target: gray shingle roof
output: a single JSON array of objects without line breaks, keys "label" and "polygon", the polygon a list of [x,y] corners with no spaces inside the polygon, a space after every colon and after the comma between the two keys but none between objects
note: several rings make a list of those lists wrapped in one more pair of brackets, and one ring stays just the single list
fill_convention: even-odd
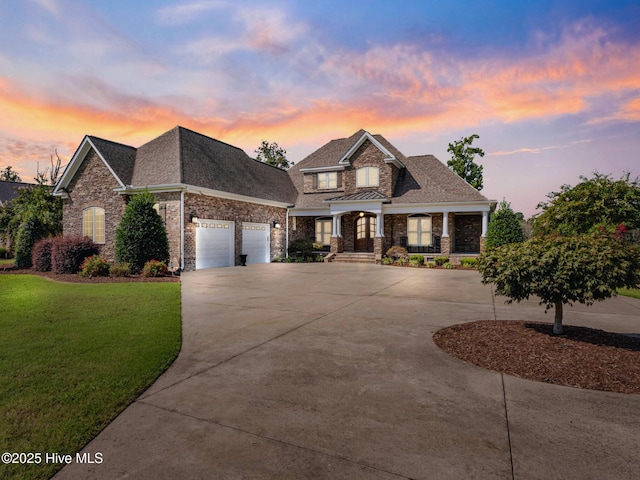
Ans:
[{"label": "gray shingle roof", "polygon": [[131,183],[136,153],[136,149],[133,147],[110,141],[93,136],[88,137],[121,181],[126,185]]},{"label": "gray shingle roof", "polygon": [[103,156],[125,185],[131,185],[136,187],[175,184],[184,184],[268,200],[293,204],[297,194],[292,182],[285,171],[252,159],[241,149],[182,127],[178,126],[136,149],[93,137],[89,137]]},{"label": "gray shingle roof", "polygon": [[11,200],[17,196],[20,189],[27,187],[33,187],[34,184],[19,182],[0,181],[0,205],[4,205]]},{"label": "gray shingle roof", "polygon": [[[381,135],[372,135],[376,140],[400,160],[406,168],[400,170],[393,197],[390,203],[432,203],[476,201],[481,202],[489,202],[486,198],[432,155],[406,157]],[[332,140],[293,166],[288,172],[299,193],[296,202],[296,208],[303,208],[326,207],[326,201],[336,198],[334,192],[327,192],[303,194],[304,183],[303,174],[300,169],[327,167],[337,165],[339,161],[350,148],[361,138],[365,131],[361,129],[347,138]],[[342,197],[342,201],[347,201],[348,195]]]}]

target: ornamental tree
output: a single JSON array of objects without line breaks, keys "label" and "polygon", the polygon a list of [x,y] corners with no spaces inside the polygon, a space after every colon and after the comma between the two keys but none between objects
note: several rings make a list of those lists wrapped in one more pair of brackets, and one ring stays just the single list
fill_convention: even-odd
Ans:
[{"label": "ornamental tree", "polygon": [[488,225],[486,241],[486,247],[491,248],[510,243],[520,242],[524,240],[524,236],[521,224],[521,220],[522,214],[519,215],[513,211],[509,203],[503,200],[498,206],[498,208],[492,216],[491,220]]},{"label": "ornamental tree", "polygon": [[476,155],[482,157],[485,155],[484,151],[480,148],[472,146],[473,140],[479,138],[479,135],[474,134],[469,137],[463,138],[448,145],[447,152],[451,153],[452,157],[447,163],[450,169],[460,176],[472,186],[479,191],[483,189],[483,169],[482,165],[477,164],[473,161]]},{"label": "ornamental tree", "polygon": [[281,169],[286,170],[293,165],[293,162],[289,162],[286,156],[286,150],[280,147],[276,142],[270,143],[265,140],[263,140],[260,147],[255,150],[257,160],[263,162]]},{"label": "ornamental tree", "polygon": [[147,261],[154,259],[160,261],[169,261],[169,248],[166,230],[163,220],[154,208],[155,198],[150,192],[146,191],[133,196],[127,205],[120,223],[116,231],[115,252],[117,261],[131,264],[131,271],[139,272]]},{"label": "ornamental tree", "polygon": [[538,204],[537,208],[543,211],[534,218],[534,233],[539,234],[550,234],[573,235],[597,231],[600,226],[610,229],[620,224],[624,224],[630,229],[640,228],[640,182],[639,178],[631,179],[629,172],[616,181],[608,175],[603,175],[595,172],[593,178],[581,177],[582,182],[575,186],[563,185],[559,192],[552,192],[547,195],[549,201]]},{"label": "ornamental tree", "polygon": [[496,294],[509,297],[507,303],[524,300],[532,296],[539,297],[541,305],[545,305],[545,311],[555,307],[554,334],[562,334],[563,305],[578,302],[588,305],[615,295],[618,288],[636,288],[640,283],[640,249],[621,239],[622,235],[597,234],[593,235],[535,237],[524,242],[508,244],[486,251],[479,259],[478,269],[482,276],[482,282],[495,284]]}]

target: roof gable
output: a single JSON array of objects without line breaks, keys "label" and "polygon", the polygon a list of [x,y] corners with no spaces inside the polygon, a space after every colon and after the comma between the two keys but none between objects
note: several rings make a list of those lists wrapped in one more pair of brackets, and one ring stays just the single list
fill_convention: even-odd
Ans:
[{"label": "roof gable", "polygon": [[136,154],[136,148],[91,136],[85,136],[79,147],[74,154],[53,191],[53,195],[60,196],[67,195],[64,191],[69,185],[89,151],[93,149],[121,187],[125,186],[131,178]]},{"label": "roof gable", "polygon": [[374,136],[365,130],[358,139],[341,158],[338,163],[340,165],[350,165],[350,158],[358,149],[363,144],[368,140],[385,155],[384,162],[393,164],[399,168],[404,168],[404,166],[397,157],[376,138],[377,137],[381,138],[381,135]]}]

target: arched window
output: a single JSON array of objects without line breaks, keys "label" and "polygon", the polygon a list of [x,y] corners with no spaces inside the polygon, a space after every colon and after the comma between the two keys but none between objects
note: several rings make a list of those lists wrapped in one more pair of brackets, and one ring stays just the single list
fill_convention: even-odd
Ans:
[{"label": "arched window", "polygon": [[407,232],[408,236],[408,246],[428,246],[432,244],[432,220],[430,215],[422,214],[408,216]]},{"label": "arched window", "polygon": [[317,218],[316,221],[316,230],[315,241],[324,245],[330,245],[331,241],[332,229],[332,218]]},{"label": "arched window", "polygon": [[89,207],[83,211],[83,236],[91,238],[96,243],[101,244],[105,244],[105,209],[98,207]]},{"label": "arched window", "polygon": [[379,186],[379,168],[375,167],[363,167],[356,170],[356,187],[368,187]]}]

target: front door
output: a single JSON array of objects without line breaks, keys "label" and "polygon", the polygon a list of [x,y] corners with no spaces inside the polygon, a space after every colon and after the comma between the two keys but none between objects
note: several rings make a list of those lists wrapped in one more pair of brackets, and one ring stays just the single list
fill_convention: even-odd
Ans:
[{"label": "front door", "polygon": [[376,216],[359,216],[355,222],[355,243],[354,247],[355,251],[369,252],[373,252],[374,248],[374,239],[376,231]]}]

